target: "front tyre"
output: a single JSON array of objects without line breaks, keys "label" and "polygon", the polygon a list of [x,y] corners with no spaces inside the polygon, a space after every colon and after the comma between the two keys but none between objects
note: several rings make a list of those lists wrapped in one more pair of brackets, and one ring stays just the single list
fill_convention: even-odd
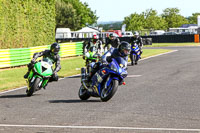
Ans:
[{"label": "front tyre", "polygon": [[134,65],[136,61],[136,55],[134,53],[134,56],[132,52],[130,55],[131,65]]},{"label": "front tyre", "polygon": [[118,81],[113,79],[108,87],[109,88],[104,88],[101,93],[101,99],[104,103],[105,102],[111,99],[114,95],[118,88],[119,81],[118,83]]},{"label": "front tyre", "polygon": [[36,78],[32,85],[31,85],[29,90],[26,91],[27,95],[28,96],[32,96],[33,93],[37,90],[38,90],[38,86],[40,82],[40,78]]},{"label": "front tyre", "polygon": [[79,97],[81,100],[85,100],[89,99],[90,96],[87,91],[83,86],[82,84],[81,86],[78,93]]}]

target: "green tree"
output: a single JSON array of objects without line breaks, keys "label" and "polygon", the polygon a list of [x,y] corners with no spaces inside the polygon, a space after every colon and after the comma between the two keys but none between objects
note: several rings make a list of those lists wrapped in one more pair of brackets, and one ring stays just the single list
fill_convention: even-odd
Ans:
[{"label": "green tree", "polygon": [[147,11],[142,13],[145,19],[144,28],[147,29],[152,29],[156,30],[161,29],[166,29],[166,25],[167,25],[166,21],[160,16],[158,16],[157,11],[152,9],[147,9],[149,10],[145,10]]},{"label": "green tree", "polygon": [[165,20],[167,23],[167,28],[172,28],[179,27],[183,24],[188,24],[188,20],[179,14],[180,10],[177,8],[166,8],[163,12],[162,16]]},{"label": "green tree", "polygon": [[144,29],[144,24],[145,20],[144,15],[135,13],[133,14],[132,14],[129,16],[124,18],[123,24],[126,24],[126,29],[132,31],[140,30]]},{"label": "green tree", "polygon": [[67,27],[73,30],[77,29],[74,27],[80,27],[80,19],[78,19],[76,12],[76,11],[72,5],[73,4],[68,3],[68,4],[62,0],[57,0],[56,3],[56,28],[61,27]]},{"label": "green tree", "polygon": [[200,16],[200,13],[193,13],[192,16],[189,17],[188,20],[190,24],[197,24],[197,18],[199,14]]},{"label": "green tree", "polygon": [[55,27],[68,27],[74,30],[80,29],[81,28],[87,25],[91,25],[97,22],[98,17],[96,16],[96,12],[91,10],[88,6],[88,5],[89,4],[80,2],[80,0],[56,0],[56,18],[57,26]]}]

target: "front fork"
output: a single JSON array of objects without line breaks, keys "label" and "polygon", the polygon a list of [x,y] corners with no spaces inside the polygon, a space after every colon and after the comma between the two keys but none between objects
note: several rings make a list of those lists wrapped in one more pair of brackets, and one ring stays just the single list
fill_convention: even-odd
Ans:
[{"label": "front fork", "polygon": [[118,81],[119,81],[119,78],[115,77],[111,77],[111,75],[109,75],[106,80],[104,85],[104,89],[108,88],[108,87],[112,81],[114,79]]},{"label": "front fork", "polygon": [[29,91],[35,81],[37,79],[35,78],[40,78],[40,81],[38,87],[39,88],[41,89],[42,87],[45,88],[47,84],[49,79],[44,79],[41,77],[37,75],[34,75],[33,71],[30,72],[27,82],[28,84],[28,89]]}]

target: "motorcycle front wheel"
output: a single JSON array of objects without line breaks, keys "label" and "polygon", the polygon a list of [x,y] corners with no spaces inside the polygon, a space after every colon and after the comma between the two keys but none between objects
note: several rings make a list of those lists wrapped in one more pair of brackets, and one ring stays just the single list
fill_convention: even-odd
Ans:
[{"label": "motorcycle front wheel", "polygon": [[130,54],[131,65],[134,65],[136,62],[136,55]]},{"label": "motorcycle front wheel", "polygon": [[27,95],[28,96],[32,96],[34,92],[38,89],[38,86],[40,82],[40,78],[36,78],[32,85],[31,85],[29,90],[26,91]]},{"label": "motorcycle front wheel", "polygon": [[111,99],[114,95],[118,88],[118,86],[119,82],[116,80],[112,80],[109,86],[107,87],[109,88],[104,88],[101,92],[101,99],[104,103],[105,102]]}]

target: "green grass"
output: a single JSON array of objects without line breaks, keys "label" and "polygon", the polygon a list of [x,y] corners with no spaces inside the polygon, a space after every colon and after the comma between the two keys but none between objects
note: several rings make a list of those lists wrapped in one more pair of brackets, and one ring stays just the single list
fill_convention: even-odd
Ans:
[{"label": "green grass", "polygon": [[143,49],[143,53],[145,54],[142,54],[142,58],[145,58],[150,56],[157,55],[163,53],[169,52],[173,50],[163,49]]},{"label": "green grass", "polygon": [[143,47],[163,47],[176,46],[200,46],[200,43],[154,43],[151,45],[146,45]]},{"label": "green grass", "polygon": [[[21,67],[19,67],[7,69],[0,69],[0,91],[2,90],[6,90],[19,87],[26,86],[26,82],[23,76],[27,71],[27,67],[25,66]],[[57,74],[61,77],[72,76],[70,75],[80,74],[80,68],[84,66],[85,65],[85,61],[81,58],[83,57],[81,56],[77,57],[73,57],[64,59],[61,60],[61,71]],[[169,51],[171,50],[161,49],[144,49],[143,51],[142,58],[143,58],[155,55],[162,53],[164,53]]]},{"label": "green grass", "polygon": [[[20,67],[8,69],[0,69],[0,91],[2,90],[6,90],[19,87],[26,86],[26,82],[24,78],[23,77],[26,72],[27,72],[28,68],[25,66],[21,67]],[[70,76],[76,74],[80,74],[80,68],[84,66],[85,63],[81,56],[77,57],[75,57],[63,59],[61,61],[61,69],[58,73],[59,76],[62,77]]]}]

